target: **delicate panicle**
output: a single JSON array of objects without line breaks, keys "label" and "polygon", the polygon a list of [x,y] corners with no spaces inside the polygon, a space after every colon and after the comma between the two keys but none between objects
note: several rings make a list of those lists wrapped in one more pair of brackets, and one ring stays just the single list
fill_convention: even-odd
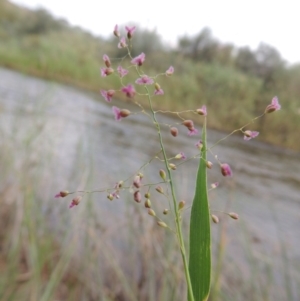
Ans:
[{"label": "delicate panicle", "polygon": [[[174,234],[183,261],[183,265],[187,286],[185,296],[189,300],[208,300],[211,284],[211,223],[219,223],[219,217],[211,212],[209,201],[209,192],[218,187],[218,182],[208,184],[207,175],[213,167],[213,163],[207,159],[214,158],[215,169],[219,166],[221,173],[225,178],[233,175],[230,165],[218,159],[217,150],[213,148],[236,132],[243,133],[245,140],[251,140],[260,134],[256,131],[246,130],[258,119],[281,108],[276,96],[261,115],[252,119],[214,143],[206,136],[211,133],[207,130],[207,106],[203,105],[201,93],[195,96],[198,104],[192,108],[188,108],[189,102],[188,95],[194,91],[180,91],[181,87],[188,89],[180,79],[183,70],[179,70],[178,78],[169,85],[170,97],[166,99],[167,103],[162,103],[163,98],[155,95],[164,95],[164,91],[158,82],[162,84],[163,88],[168,90],[166,83],[174,73],[174,67],[170,66],[166,71],[167,64],[156,75],[149,72],[156,66],[148,66],[149,76],[145,74],[144,65],[146,56],[144,52],[135,52],[133,38],[136,26],[125,26],[126,31],[121,35],[117,24],[112,32],[117,38],[114,42],[122,54],[118,55],[111,60],[108,55],[104,53],[101,71],[101,76],[106,77],[112,74],[110,84],[118,82],[116,90],[99,90],[106,102],[112,102],[115,95],[129,98],[131,104],[137,106],[133,114],[149,118],[158,139],[155,148],[150,147],[150,158],[128,177],[124,177],[124,181],[114,182],[112,186],[85,191],[79,189],[76,193],[84,195],[103,191],[110,201],[120,198],[125,190],[130,191],[132,204],[141,203],[142,210],[146,212],[147,217],[151,216],[152,222]],[[186,158],[182,148],[178,148],[174,145],[170,149],[166,149],[172,138],[165,139],[163,129],[168,129],[173,137],[177,137],[179,127],[190,136],[198,134],[193,120],[203,122],[201,140],[197,137],[192,144],[199,140],[195,145],[193,153]],[[176,172],[180,172],[183,163],[198,165],[197,175],[192,175],[193,188],[195,192],[193,202],[178,201],[177,193],[186,194],[184,198],[189,198],[190,191],[182,191],[182,184],[177,176],[178,181],[174,183]],[[185,211],[191,208],[189,239],[183,237],[182,224],[185,218]],[[118,121],[132,114],[129,110],[112,106],[113,118]],[[147,183],[147,178],[151,170],[147,167],[156,162],[160,164],[155,173],[155,180]],[[72,199],[69,208],[77,207],[83,196],[77,196]],[[127,2],[128,9],[141,11],[147,3],[139,3],[139,7],[134,7]],[[65,197],[76,192],[60,191],[55,198]],[[234,219],[238,219],[238,215],[233,212],[214,211],[221,212]],[[170,210],[172,221],[170,226],[163,220]],[[173,115],[177,120],[167,119],[163,121],[163,114]],[[189,242],[190,257],[185,251],[185,241]],[[146,142],[142,147],[149,148],[147,143],[151,136],[144,134]],[[125,139],[132,140],[137,132],[129,134]],[[123,164],[127,168],[126,162],[120,162],[120,158],[115,158],[116,164]],[[176,101],[180,102],[178,111],[174,105]],[[123,126],[129,125],[127,121],[123,122]],[[233,113],[228,108],[228,114]],[[145,172],[145,178],[141,172]]]},{"label": "delicate panicle", "polygon": [[[128,97],[132,105],[137,105],[133,116],[140,115],[148,120],[147,126],[151,124],[156,135],[156,146],[152,147],[147,140],[152,138],[139,128],[125,137],[129,142],[134,142],[134,134],[143,137],[145,145],[135,145],[138,149],[138,156],[145,149],[150,158],[139,167],[133,175],[124,177],[124,181],[113,182],[113,186],[85,191],[79,189],[76,193],[84,195],[104,191],[110,201],[120,198],[121,194],[127,189],[131,195],[131,202],[144,204],[143,210],[160,226],[175,236],[175,240],[182,259],[181,272],[185,274],[186,282],[185,297],[180,298],[195,301],[208,300],[211,286],[211,223],[218,223],[221,218],[211,213],[216,212],[223,213],[236,221],[239,217],[237,213],[216,210],[212,211],[209,202],[209,192],[218,187],[218,182],[208,184],[208,174],[213,167],[213,163],[207,159],[214,158],[214,163],[224,177],[229,177],[233,175],[230,165],[218,159],[216,147],[221,149],[219,145],[226,139],[238,132],[243,134],[243,139],[247,141],[259,136],[259,132],[249,130],[258,119],[266,117],[265,115],[281,109],[277,96],[275,96],[260,115],[251,119],[224,136],[213,143],[207,136],[211,133],[207,129],[207,123],[208,108],[203,103],[203,90],[195,96],[198,104],[192,108],[188,107],[192,98],[188,96],[197,90],[184,83],[190,75],[197,81],[197,74],[183,74],[180,69],[178,75],[167,87],[166,81],[174,74],[174,67],[165,65],[161,71],[155,74],[149,73],[156,70],[155,65],[164,64],[172,58],[166,58],[165,62],[154,56],[148,67],[149,76],[145,74],[144,65],[146,56],[144,52],[135,52],[133,37],[136,30],[136,26],[125,26],[126,30],[122,37],[116,24],[112,33],[118,38],[114,43],[120,48],[122,53],[111,60],[107,53],[102,56],[101,77],[111,76],[110,84],[118,82],[116,90],[101,90],[100,92],[105,101],[111,102],[115,94]],[[198,135],[194,122],[195,118],[203,122],[201,140],[195,138],[196,148],[188,159],[178,146],[172,145],[170,136],[165,139],[163,130],[168,129],[173,137],[178,137],[178,128],[182,128],[189,136]],[[194,192],[193,202],[178,201],[177,193],[183,194],[188,199],[191,191],[185,191],[179,174],[175,179],[175,173],[180,172],[183,163],[198,165],[197,175],[192,175],[192,181]],[[236,108],[230,108],[226,103],[227,112],[219,112],[223,120],[233,118],[232,124],[239,124],[243,116],[235,114]],[[129,110],[112,106],[113,118],[118,121],[132,114]],[[191,208],[190,219],[189,238],[184,237],[183,225],[185,220],[184,211]],[[146,9],[146,2],[141,2],[135,6],[127,2],[128,10],[139,12]],[[149,183],[145,182],[152,171],[148,166],[159,162],[159,168],[155,169],[155,179]],[[164,89],[170,90],[171,94],[164,104],[162,98],[155,95],[164,95],[164,91],[157,81],[161,82]],[[115,158],[117,168],[122,164],[124,169],[131,167],[120,156]],[[80,203],[82,196],[75,196],[68,208],[73,208]],[[75,195],[75,192],[61,191],[54,197],[63,198],[70,194]],[[216,115],[209,125],[220,123],[226,130],[230,123],[223,125]],[[163,219],[170,209],[171,222],[170,227]],[[171,115],[177,120],[164,119],[164,114]],[[137,224],[143,227],[143,218],[138,219]],[[189,257],[185,249],[186,241],[189,245]],[[107,179],[99,179],[104,186]],[[107,9],[104,13],[109,14],[114,12]],[[146,38],[145,34],[141,37],[141,43]],[[215,106],[217,110],[222,110],[221,106]],[[137,122],[136,127],[145,126]],[[130,216],[136,220],[136,213]],[[115,10],[119,8],[115,1]],[[177,111],[175,102],[179,102]],[[123,122],[123,127],[130,124]],[[225,113],[232,116],[223,117]],[[142,172],[147,173],[144,179]],[[127,154],[133,156],[128,149]],[[145,247],[149,244],[147,238]],[[220,102],[227,100],[223,97]],[[105,2],[102,7],[105,11]],[[187,175],[192,174],[188,170]],[[167,205],[169,209],[163,209]],[[188,62],[182,61],[183,65]],[[108,164],[107,170],[111,169]]]}]

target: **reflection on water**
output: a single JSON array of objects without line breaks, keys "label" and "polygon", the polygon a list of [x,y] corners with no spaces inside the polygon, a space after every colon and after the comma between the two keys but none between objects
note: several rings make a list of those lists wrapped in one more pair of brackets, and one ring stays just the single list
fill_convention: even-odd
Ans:
[{"label": "reflection on water", "polygon": [[[93,189],[112,187],[114,183],[131,175],[144,163],[148,161],[159,149],[156,131],[148,118],[141,114],[133,115],[119,122],[114,121],[110,106],[103,102],[101,98],[71,88],[29,77],[0,68],[0,124],[1,146],[11,164],[9,170],[2,174],[2,186],[25,169],[28,177],[37,170],[44,170],[36,180],[34,189],[44,202],[42,208],[52,219],[54,229],[61,212],[66,210],[68,204],[63,200],[53,200],[53,195],[58,191],[66,188],[70,190]],[[238,222],[228,221],[227,229],[229,233],[227,254],[228,260],[241,269],[246,256],[245,252],[246,240],[255,245],[256,259],[269,262],[277,268],[279,279],[281,261],[277,259],[284,241],[293,277],[300,278],[299,230],[300,222],[300,154],[285,152],[279,149],[253,140],[245,143],[240,135],[230,138],[214,148],[213,152],[221,161],[229,163],[232,167],[234,174],[232,179],[223,178],[216,164],[209,174],[209,183],[220,181],[220,187],[211,193],[212,209],[221,210],[227,209],[238,212],[241,218]],[[189,157],[198,153],[195,144],[201,137],[187,137],[185,128],[180,128],[180,135],[175,139],[166,130],[164,134],[168,152],[174,155],[182,151]],[[191,201],[197,164],[192,160],[186,164],[182,164],[174,174],[179,184],[178,194],[180,199]],[[100,218],[121,214],[123,210],[116,210],[113,203],[108,202],[105,195],[96,194],[88,201],[97,203]],[[146,181],[153,182],[157,181],[157,172],[162,166],[158,160],[154,160],[144,172]],[[208,131],[208,143],[212,144],[224,135],[215,131]],[[158,117],[164,124],[171,124],[177,122],[163,116]],[[70,213],[75,216],[85,204],[81,204]],[[217,236],[217,227],[213,225],[213,237]],[[114,101],[114,105],[122,107],[126,105]],[[228,219],[221,215],[222,222]],[[133,106],[132,111],[140,111]]]}]

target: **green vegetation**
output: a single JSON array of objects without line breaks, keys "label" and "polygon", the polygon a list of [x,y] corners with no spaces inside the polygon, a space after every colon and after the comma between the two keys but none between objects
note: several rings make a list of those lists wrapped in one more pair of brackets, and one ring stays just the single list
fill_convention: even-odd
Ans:
[{"label": "green vegetation", "polygon": [[210,226],[211,222],[211,215],[209,206],[207,178],[207,168],[206,164],[207,156],[206,131],[206,119],[205,119],[202,131],[202,136],[203,148],[201,151],[201,157],[198,167],[195,194],[191,211],[189,241],[189,271],[193,290],[193,298],[188,294],[188,300],[207,300],[210,294],[211,280],[211,230]]},{"label": "green vegetation", "polygon": [[[222,44],[214,39],[207,28],[194,37],[181,37],[177,50],[165,50],[159,36],[154,32],[138,29],[141,31],[134,37],[137,42],[134,55],[143,50],[148,55],[144,69],[146,74],[151,75],[164,71],[172,64],[175,68],[174,80],[170,81],[159,80],[165,92],[163,108],[179,111],[187,107],[197,107],[203,103],[207,104],[208,110],[214,112],[213,117],[209,119],[209,127],[225,131],[229,131],[242,125],[245,121],[261,113],[274,95],[278,96],[283,109],[279,114],[270,118],[265,117],[259,124],[254,125],[254,129],[263,133],[262,137],[267,142],[287,148],[300,150],[298,139],[298,132],[300,128],[300,108],[299,103],[300,89],[298,83],[300,79],[300,65],[287,67],[277,51],[270,46],[262,44],[255,52],[245,47],[238,49],[231,45]],[[63,20],[57,20],[44,10],[31,11],[12,4],[6,0],[0,0],[0,65],[34,75],[71,84],[94,91],[111,86],[110,81],[101,81],[99,69],[103,64],[102,57],[104,53],[112,53],[117,57],[125,55],[116,47],[117,41],[113,39],[109,41],[95,37],[79,28],[72,28]]]},{"label": "green vegetation", "polygon": [[[20,109],[13,117],[5,107],[0,107],[4,124],[6,116],[12,117],[13,130],[0,129],[1,144],[0,219],[0,300],[28,301],[81,300],[123,301],[128,300],[155,301],[184,300],[187,295],[183,277],[183,267],[177,252],[178,248],[172,237],[147,219],[144,214],[131,204],[132,200],[124,201],[124,213],[116,212],[115,203],[104,202],[112,211],[107,210],[92,197],[77,208],[76,214],[70,214],[65,201],[52,199],[58,188],[54,180],[64,167],[53,164],[65,145],[44,140],[47,123],[44,107],[48,105],[46,95],[40,94],[39,99],[41,104],[40,111],[34,117],[31,110]],[[166,70],[171,64],[175,66],[175,75],[168,81],[161,77],[159,81],[166,94],[164,98],[154,98],[162,109],[183,110],[189,107],[197,108],[206,103],[210,113],[208,126],[223,130],[231,130],[242,125],[251,118],[261,113],[274,95],[278,94],[283,110],[256,125],[255,130],[264,131],[263,138],[270,132],[267,141],[299,150],[296,137],[299,126],[298,87],[297,82],[300,77],[299,65],[288,69],[279,59],[266,71],[253,52],[243,49],[233,57],[231,45],[220,46],[205,29],[197,38],[182,38],[178,50],[167,51],[155,33],[142,31],[135,36],[140,43],[135,55],[146,49],[147,58],[144,71],[149,75]],[[116,40],[108,41],[94,37],[78,28],[72,28],[63,20],[56,20],[43,10],[33,12],[16,6],[4,0],[0,0],[0,62],[4,66],[42,77],[67,83],[98,92],[100,88],[108,89],[116,78],[112,76],[105,81],[101,80],[99,69],[103,64],[102,55],[114,53],[115,57],[123,56],[116,47]],[[276,250],[286,281],[280,286],[276,280],[276,269],[273,262],[257,253],[253,242],[260,239],[251,235],[251,224],[243,224],[238,230],[240,237],[229,237],[225,219],[219,228],[214,228],[214,261],[210,301],[227,300],[292,300],[293,290],[299,295],[299,278],[291,273],[283,238],[280,242],[281,248]],[[63,176],[65,180],[61,185],[68,187],[77,185],[94,186],[93,179],[99,186],[99,178],[95,177],[88,149],[93,146],[91,137],[87,143],[80,141],[72,149],[76,164]],[[244,242],[245,265],[249,273],[233,259],[228,260],[229,246],[237,241]],[[183,218],[184,232],[188,233],[187,214]],[[120,165],[128,175],[128,167],[121,157]],[[24,115],[29,116],[24,127],[19,122]],[[180,189],[185,193],[187,189],[183,180]],[[57,132],[63,132],[63,126],[58,122]],[[233,180],[231,193],[237,184]],[[200,43],[204,38],[206,47]],[[129,77],[126,83],[135,80]],[[222,189],[218,198],[222,200]],[[253,64],[245,64],[252,60]]]}]

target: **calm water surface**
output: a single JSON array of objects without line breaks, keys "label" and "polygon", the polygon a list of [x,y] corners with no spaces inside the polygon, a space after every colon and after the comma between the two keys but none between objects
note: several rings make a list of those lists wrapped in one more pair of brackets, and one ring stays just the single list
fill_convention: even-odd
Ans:
[{"label": "calm water surface", "polygon": [[[136,170],[159,150],[157,134],[150,120],[140,113],[118,122],[114,120],[110,104],[105,103],[100,96],[90,94],[65,86],[37,79],[4,69],[0,69],[0,115],[1,144],[3,150],[2,161],[10,160],[11,164],[2,176],[2,183],[7,183],[17,176],[29,176],[39,172],[34,189],[43,201],[42,210],[51,217],[54,229],[61,211],[67,210],[68,204],[65,200],[54,200],[53,195],[60,190],[100,189],[111,186],[119,180],[134,174]],[[267,145],[254,140],[245,143],[240,135],[229,138],[212,150],[222,162],[228,162],[233,169],[234,177],[230,179],[222,177],[216,163],[209,173],[209,183],[220,181],[220,187],[211,192],[211,208],[217,210],[226,210],[238,212],[241,219],[236,222],[223,215],[219,215],[227,230],[227,256],[232,265],[242,271],[248,255],[247,250],[251,245],[251,253],[257,261],[274,266],[276,276],[281,282],[282,256],[283,252],[287,253],[290,275],[300,284],[300,155]],[[178,194],[180,199],[185,199],[189,204],[192,200],[197,161],[192,160],[181,165],[175,173],[179,185]],[[185,128],[179,126],[180,134],[177,138],[171,137],[168,132],[164,133],[168,152],[174,155],[182,151],[189,157],[198,153],[194,145],[201,137],[187,137]],[[106,201],[106,194],[93,196],[89,201],[97,203],[99,216],[103,219],[122,214],[122,210],[116,210],[114,204]],[[163,166],[156,160],[144,171],[145,181],[154,182],[158,181],[157,172]],[[215,131],[208,131],[208,143],[212,144],[225,135]],[[178,121],[159,115],[159,120],[166,124],[173,124]],[[218,236],[217,230],[220,226],[212,225],[214,239]],[[127,104],[114,101],[113,105],[127,108]],[[79,205],[69,214],[76,215],[75,210],[81,210]],[[140,111],[135,106],[132,111]]]}]

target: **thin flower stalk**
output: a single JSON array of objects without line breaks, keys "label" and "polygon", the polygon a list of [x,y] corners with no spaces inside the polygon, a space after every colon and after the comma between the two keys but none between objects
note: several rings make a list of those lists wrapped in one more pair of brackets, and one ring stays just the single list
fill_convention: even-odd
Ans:
[{"label": "thin flower stalk", "polygon": [[192,286],[189,272],[188,263],[184,242],[181,225],[180,218],[180,214],[177,205],[177,199],[174,187],[174,184],[171,171],[168,165],[168,158],[165,149],[161,132],[160,125],[157,120],[156,116],[156,112],[154,110],[152,103],[150,94],[148,88],[145,86],[148,96],[148,100],[153,119],[154,122],[158,131],[159,141],[161,148],[164,160],[166,166],[167,174],[169,178],[169,183],[173,202],[173,206],[175,215],[176,231],[179,244],[182,258],[184,266],[185,275],[187,283],[189,296],[191,301],[194,301]]}]

